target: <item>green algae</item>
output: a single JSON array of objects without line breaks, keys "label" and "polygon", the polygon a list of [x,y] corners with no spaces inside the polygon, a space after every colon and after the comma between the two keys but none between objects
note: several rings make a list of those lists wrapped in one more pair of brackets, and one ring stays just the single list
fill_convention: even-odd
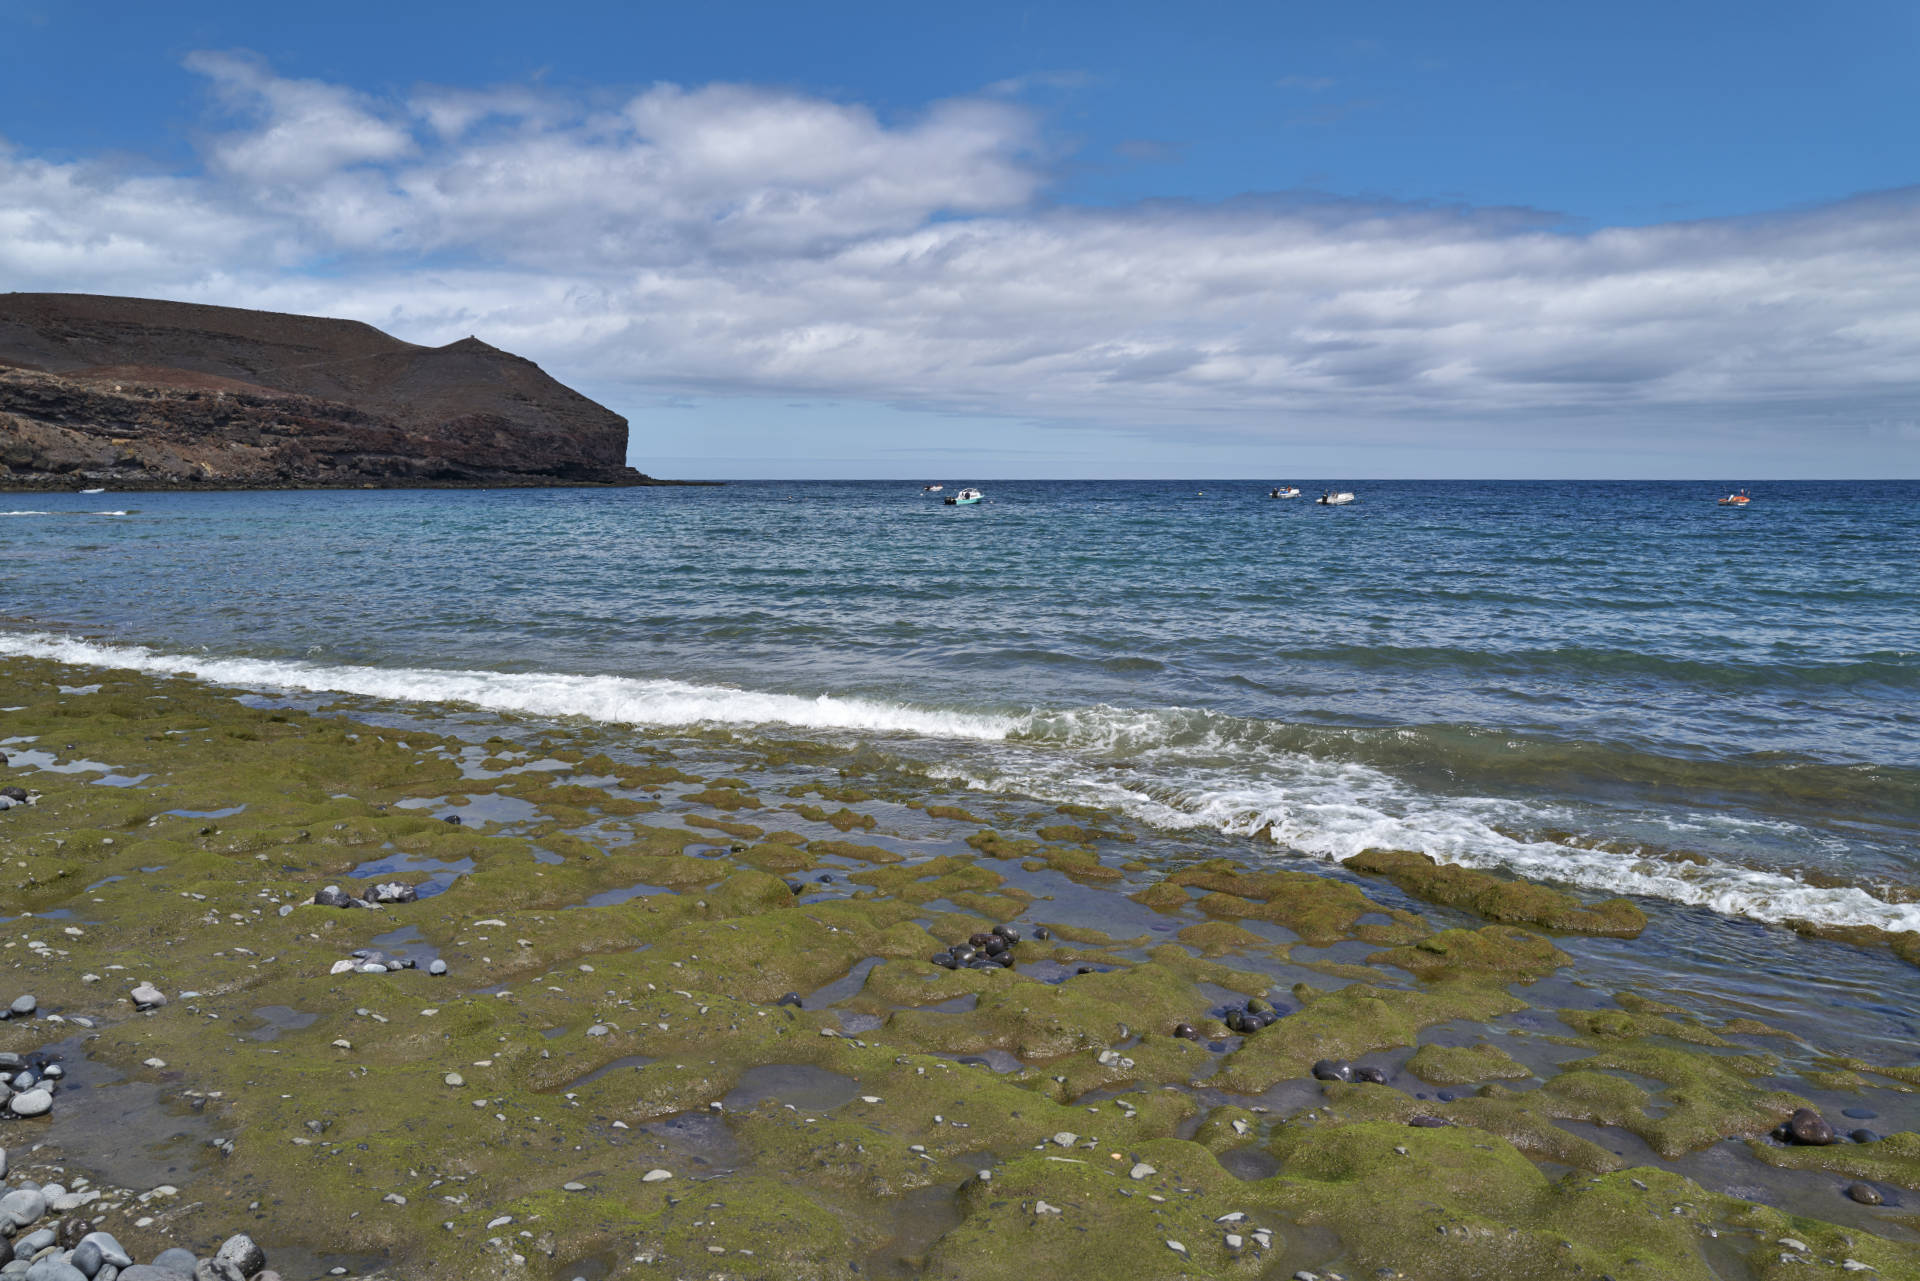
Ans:
[{"label": "green algae", "polygon": [[1749,1140],[1748,1147],[1757,1158],[1773,1166],[1791,1169],[1821,1171],[1851,1178],[1868,1180],[1920,1191],[1920,1133],[1904,1131],[1888,1135],[1877,1142],[1865,1144],[1838,1143],[1821,1146],[1785,1146],[1760,1140]]},{"label": "green algae", "polygon": [[1511,880],[1452,864],[1440,864],[1423,853],[1372,848],[1343,861],[1343,865],[1355,871],[1383,877],[1410,894],[1430,902],[1471,911],[1491,921],[1533,925],[1549,929],[1627,938],[1637,937],[1647,925],[1644,913],[1627,899],[1615,898],[1587,906],[1572,895],[1527,882]]},{"label": "green algae", "polygon": [[[1310,944],[1323,945],[1354,936],[1381,943],[1400,941],[1424,931],[1418,915],[1380,906],[1349,884],[1311,873],[1280,871],[1250,873],[1228,860],[1217,860],[1174,872],[1164,883],[1209,891],[1195,905],[1207,915],[1241,919],[1256,918],[1284,926]],[[1361,918],[1381,914],[1389,919],[1388,925],[1360,925]]]},{"label": "green algae", "polygon": [[1485,1081],[1527,1079],[1534,1074],[1499,1047],[1484,1042],[1469,1047],[1449,1047],[1432,1044],[1422,1045],[1405,1066],[1405,1070],[1425,1081],[1438,1085],[1462,1084]]}]

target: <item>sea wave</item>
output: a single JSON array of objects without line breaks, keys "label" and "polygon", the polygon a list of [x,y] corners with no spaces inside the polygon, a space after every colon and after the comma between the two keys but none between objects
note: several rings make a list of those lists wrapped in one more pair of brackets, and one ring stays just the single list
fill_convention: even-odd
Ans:
[{"label": "sea wave", "polygon": [[1654,897],[1763,921],[1920,931],[1920,903],[1891,903],[1858,886],[1812,885],[1791,872],[1710,858],[1690,861],[1514,834],[1579,824],[1529,800],[1437,794],[1405,782],[1374,763],[1324,749],[1333,735],[1361,733],[1424,754],[1437,746],[1424,730],[1308,731],[1188,709],[1145,711],[1106,707],[996,715],[825,694],[814,697],[620,676],[374,667],[184,654],[41,633],[0,633],[0,654],[188,677],[226,686],[343,694],[404,703],[458,703],[500,712],[650,726],[772,727],[970,742],[980,749],[946,754],[928,772],[982,790],[1024,794],[1053,803],[1100,804],[1170,831],[1203,829],[1270,841],[1294,851],[1335,861],[1375,846],[1416,850],[1446,862],[1565,883],[1600,892]]},{"label": "sea wave", "polygon": [[75,665],[187,676],[222,685],[351,695],[402,702],[454,702],[496,711],[552,717],[578,717],[618,724],[674,726],[715,725],[748,726],[779,725],[808,729],[920,735],[941,738],[992,740],[1005,738],[1018,724],[1014,719],[825,694],[809,697],[665,680],[593,675],[331,665],[287,660],[168,654],[138,645],[108,644],[38,633],[0,635],[0,655],[48,659]]}]

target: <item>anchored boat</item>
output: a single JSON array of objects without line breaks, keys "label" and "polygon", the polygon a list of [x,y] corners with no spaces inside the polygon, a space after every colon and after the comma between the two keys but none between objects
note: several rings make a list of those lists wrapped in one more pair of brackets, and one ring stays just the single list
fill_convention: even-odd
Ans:
[{"label": "anchored boat", "polygon": [[1348,491],[1326,491],[1316,501],[1317,505],[1334,506],[1350,504],[1356,501],[1356,495]]},{"label": "anchored boat", "polygon": [[983,494],[979,490],[971,488],[963,488],[955,494],[947,496],[943,501],[947,505],[959,506],[964,505],[974,505],[982,502]]},{"label": "anchored boat", "polygon": [[1291,499],[1299,496],[1300,490],[1296,487],[1283,485],[1270,490],[1269,497],[1273,499]]},{"label": "anchored boat", "polygon": [[1735,507],[1744,508],[1749,504],[1750,498],[1745,490],[1740,490],[1719,499],[1717,504],[1724,507]]}]

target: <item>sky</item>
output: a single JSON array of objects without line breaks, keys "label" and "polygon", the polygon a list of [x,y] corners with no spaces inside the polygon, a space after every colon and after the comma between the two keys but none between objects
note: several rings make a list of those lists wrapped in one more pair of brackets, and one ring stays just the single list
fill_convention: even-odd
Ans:
[{"label": "sky", "polygon": [[631,419],[634,465],[676,477],[887,477],[964,483],[999,477],[1628,477],[1713,479],[1920,476],[1920,5],[1889,0],[1824,5],[1710,2],[1229,4],[520,3],[267,5],[0,0],[0,289],[128,294],[351,317],[423,345],[475,336],[525,357]]}]

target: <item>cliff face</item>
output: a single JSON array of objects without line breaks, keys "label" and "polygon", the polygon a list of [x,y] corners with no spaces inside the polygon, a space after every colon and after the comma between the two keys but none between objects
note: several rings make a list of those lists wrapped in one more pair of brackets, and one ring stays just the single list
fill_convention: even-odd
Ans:
[{"label": "cliff face", "polygon": [[260,488],[337,486],[647,484],[651,479],[625,465],[627,421],[549,377],[531,362],[471,338],[435,349],[409,344],[359,322],[100,295],[0,294],[0,488]]}]

